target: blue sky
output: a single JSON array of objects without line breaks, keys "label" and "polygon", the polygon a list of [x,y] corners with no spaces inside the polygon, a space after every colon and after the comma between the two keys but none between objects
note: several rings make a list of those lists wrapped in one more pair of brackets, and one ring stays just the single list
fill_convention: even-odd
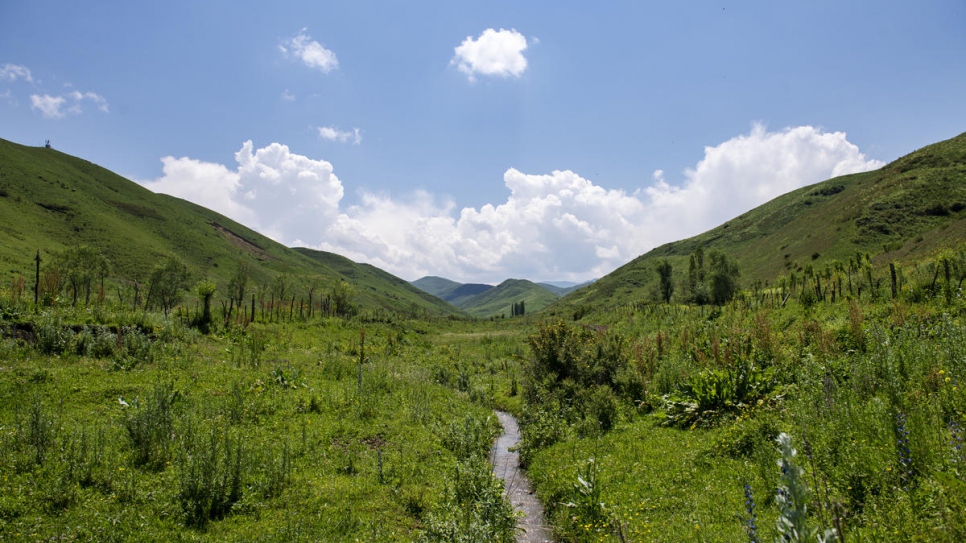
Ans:
[{"label": "blue sky", "polygon": [[6,2],[0,5],[0,137],[33,146],[50,139],[56,148],[95,162],[155,190],[179,196],[220,211],[284,243],[329,250],[376,265],[409,280],[428,275],[494,283],[508,277],[576,281],[598,277],[657,245],[704,231],[783,192],[836,175],[873,168],[927,144],[954,136],[966,130],[966,6],[960,1],[880,1],[719,2],[274,2]]}]

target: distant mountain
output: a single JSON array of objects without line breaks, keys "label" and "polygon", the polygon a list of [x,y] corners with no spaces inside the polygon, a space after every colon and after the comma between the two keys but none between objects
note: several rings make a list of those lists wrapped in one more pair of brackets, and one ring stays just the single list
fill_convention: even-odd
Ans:
[{"label": "distant mountain", "polygon": [[523,301],[527,314],[539,311],[560,297],[592,283],[554,282],[534,283],[527,280],[512,279],[505,281],[496,287],[484,284],[463,284],[437,276],[427,276],[411,282],[412,285],[473,315],[481,317],[510,316],[512,304]]},{"label": "distant mountain", "polygon": [[657,281],[655,264],[665,258],[673,265],[675,283],[680,284],[687,272],[689,255],[700,245],[706,251],[719,249],[737,261],[744,286],[756,281],[774,283],[780,274],[801,273],[808,265],[817,271],[836,262],[846,263],[858,253],[870,254],[874,265],[880,268],[891,263],[914,262],[945,248],[961,246],[966,240],[966,133],[954,138],[925,147],[899,159],[878,170],[835,178],[790,192],[695,237],[663,245],[639,257],[590,285],[555,303],[548,311],[564,314],[590,308],[608,308],[632,301],[649,299]]},{"label": "distant mountain", "polygon": [[[192,283],[206,277],[215,282],[221,294],[226,292],[225,284],[241,263],[249,267],[251,288],[266,286],[279,272],[291,275],[295,285],[317,282],[324,286],[343,280],[352,284],[358,295],[354,302],[365,308],[444,315],[461,314],[455,308],[425,295],[402,280],[369,266],[357,264],[335,254],[290,249],[220,214],[184,200],[152,192],[97,165],[52,149],[24,146],[0,139],[0,264],[5,284],[12,273],[31,277],[39,250],[43,270],[52,262],[54,254],[72,246],[87,245],[98,248],[110,262],[109,279],[119,285],[139,280],[143,285],[155,265],[167,256],[179,257],[188,266]],[[295,295],[301,298],[307,294],[300,286]]]},{"label": "distant mountain", "polygon": [[458,307],[462,307],[462,304],[468,300],[490,289],[495,288],[491,285],[481,284],[463,284],[443,278],[434,276],[427,276],[410,283],[415,287],[436,297]]},{"label": "distant mountain", "polygon": [[511,306],[515,303],[524,302],[526,314],[537,312],[556,300],[559,297],[541,286],[526,280],[509,279],[486,291],[463,302],[460,307],[469,314],[480,317],[511,316]]},{"label": "distant mountain", "polygon": [[594,282],[590,281],[578,284],[573,282],[557,281],[559,282],[542,282],[536,284],[561,297],[565,296],[570,293]]}]

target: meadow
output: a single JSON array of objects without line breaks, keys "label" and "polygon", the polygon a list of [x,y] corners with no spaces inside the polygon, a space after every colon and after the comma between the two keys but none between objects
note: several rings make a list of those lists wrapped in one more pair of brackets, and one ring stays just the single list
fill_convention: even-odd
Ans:
[{"label": "meadow", "polygon": [[521,335],[475,322],[398,320],[368,316],[283,319],[220,327],[204,335],[177,316],[132,311],[107,302],[86,307],[40,307],[13,301],[8,290],[2,307],[0,358],[0,539],[19,541],[451,541],[512,541],[514,518],[485,460],[499,427],[491,409],[518,406],[513,379],[525,351]]},{"label": "meadow", "polygon": [[961,541],[966,539],[966,455],[963,450],[966,361],[966,303],[961,294],[963,252],[947,252],[896,270],[893,291],[889,269],[868,269],[863,283],[808,276],[771,288],[760,284],[718,307],[640,300],[614,308],[503,319],[411,318],[362,309],[340,316],[281,308],[260,313],[255,322],[217,314],[203,334],[189,302],[167,316],[99,297],[87,305],[67,298],[36,306],[15,287],[0,291],[0,539],[19,541],[513,541],[515,517],[485,459],[498,428],[494,408],[514,413],[522,424],[521,455],[560,541]]},{"label": "meadow", "polygon": [[531,336],[522,405],[523,450],[532,480],[562,541],[959,541],[966,539],[966,453],[963,449],[966,400],[966,306],[957,272],[963,260],[950,252],[905,268],[868,269],[866,285],[835,293],[846,281],[808,281],[789,292],[785,287],[743,293],[722,307],[633,302],[615,310],[583,315],[583,325],[565,321],[548,322]]}]

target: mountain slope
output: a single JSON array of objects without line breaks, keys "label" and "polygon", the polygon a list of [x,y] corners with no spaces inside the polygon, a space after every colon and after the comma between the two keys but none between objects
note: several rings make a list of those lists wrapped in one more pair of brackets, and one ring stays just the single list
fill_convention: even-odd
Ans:
[{"label": "mountain slope", "polygon": [[536,312],[552,303],[558,297],[546,289],[527,280],[509,279],[496,286],[472,298],[463,305],[462,309],[472,315],[480,317],[511,316],[511,304],[524,301],[527,313]]},{"label": "mountain slope", "polygon": [[396,311],[405,311],[415,314],[420,308],[424,310],[432,309],[431,313],[442,314],[457,314],[453,307],[442,300],[419,289],[402,279],[369,264],[358,264],[340,255],[306,248],[295,248],[294,251],[306,256],[328,268],[337,272],[356,288],[359,296],[366,306],[375,306]]},{"label": "mountain slope", "polygon": [[[353,282],[347,271],[353,267],[345,263],[338,271],[324,263],[281,245],[213,211],[173,197],[157,194],[92,163],[52,149],[28,147],[0,139],[0,235],[4,241],[0,246],[0,270],[4,275],[19,274],[32,277],[35,255],[40,251],[43,267],[49,266],[54,254],[69,246],[88,245],[99,248],[111,263],[110,277],[121,282],[146,279],[153,267],[166,256],[177,256],[188,265],[192,282],[207,277],[216,282],[222,293],[229,278],[242,263],[249,267],[252,285],[264,288],[277,273],[320,278],[329,283],[343,279]],[[403,303],[391,297],[377,301],[378,295],[363,297],[364,307],[397,307],[408,312],[410,300]],[[413,300],[422,308],[435,314],[454,314],[454,310],[420,298]],[[383,294],[406,298],[397,282],[389,282],[382,290]],[[369,286],[361,285],[356,291],[366,292]]]},{"label": "mountain slope", "polygon": [[494,287],[492,285],[480,284],[463,284],[443,278],[434,276],[427,276],[410,283],[417,288],[449,303],[460,308],[471,302],[473,298]]},{"label": "mountain slope", "polygon": [[788,193],[695,237],[663,245],[639,257],[597,281],[554,304],[549,311],[566,313],[577,308],[610,307],[635,300],[647,299],[657,280],[654,265],[665,257],[673,265],[675,281],[679,284],[687,270],[689,256],[700,244],[705,250],[720,249],[736,260],[741,271],[741,283],[746,285],[756,281],[775,281],[780,274],[800,273],[807,265],[819,270],[835,261],[846,262],[858,252],[870,254],[877,266],[893,262],[915,261],[941,248],[961,245],[966,238],[966,133],[956,137],[918,150],[878,170],[835,178]]}]

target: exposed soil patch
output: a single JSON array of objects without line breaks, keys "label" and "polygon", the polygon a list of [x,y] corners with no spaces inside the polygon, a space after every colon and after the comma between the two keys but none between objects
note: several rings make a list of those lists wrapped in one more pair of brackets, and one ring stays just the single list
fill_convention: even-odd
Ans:
[{"label": "exposed soil patch", "polygon": [[252,242],[238,235],[216,222],[212,222],[211,226],[217,231],[228,239],[230,243],[246,251],[260,259],[265,260],[274,260],[276,259],[266,253],[263,248]]}]

